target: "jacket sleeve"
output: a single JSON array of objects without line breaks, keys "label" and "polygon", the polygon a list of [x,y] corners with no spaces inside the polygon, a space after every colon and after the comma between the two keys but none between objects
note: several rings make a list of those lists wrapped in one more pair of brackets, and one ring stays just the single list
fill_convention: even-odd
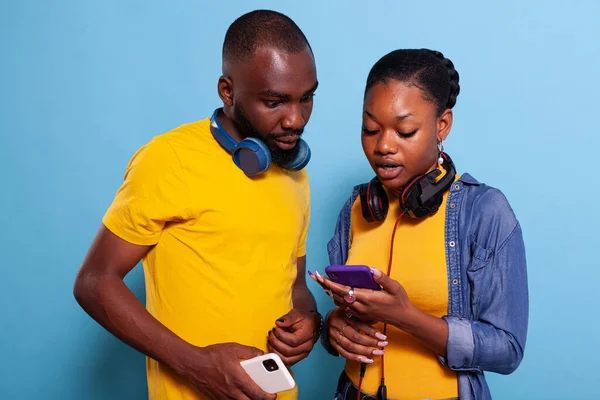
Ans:
[{"label": "jacket sleeve", "polygon": [[348,240],[346,231],[348,226],[350,223],[350,215],[354,198],[351,196],[345,203],[338,215],[335,228],[334,234],[327,244],[327,247],[330,265],[345,265],[348,250],[343,242]]},{"label": "jacket sleeve", "polygon": [[[347,227],[350,222],[350,214],[354,198],[352,195],[346,202],[340,211],[337,220],[333,237],[327,242],[327,247],[330,265],[345,265],[347,258],[347,254],[348,250],[344,244],[344,241],[347,241]],[[332,355],[337,356],[339,355],[335,349],[331,346],[327,326],[322,331],[320,340],[322,345],[327,352]],[[326,324],[333,309],[327,313],[325,318]]]},{"label": "jacket sleeve", "polygon": [[504,374],[509,374],[515,371],[522,360],[526,341],[528,321],[528,289],[525,251],[521,228],[518,221],[508,236],[494,252],[490,259],[490,264],[484,268],[490,268],[486,279],[477,283],[480,287],[470,288],[486,295],[480,296],[472,306],[475,310],[476,321],[453,316],[444,316],[448,324],[449,332],[447,347],[447,357],[440,357],[440,361],[457,371],[488,371]]}]

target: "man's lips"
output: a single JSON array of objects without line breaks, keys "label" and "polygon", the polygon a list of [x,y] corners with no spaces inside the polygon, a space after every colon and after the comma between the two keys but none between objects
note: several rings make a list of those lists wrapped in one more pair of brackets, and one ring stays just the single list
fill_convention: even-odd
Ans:
[{"label": "man's lips", "polygon": [[295,135],[293,136],[285,136],[273,138],[275,143],[280,149],[285,150],[289,150],[293,149],[296,145],[299,139],[299,136]]}]

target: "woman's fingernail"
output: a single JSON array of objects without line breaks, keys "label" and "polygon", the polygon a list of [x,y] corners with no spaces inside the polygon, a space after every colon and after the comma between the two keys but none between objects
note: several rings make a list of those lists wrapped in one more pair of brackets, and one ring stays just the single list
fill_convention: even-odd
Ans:
[{"label": "woman's fingernail", "polygon": [[378,350],[374,350],[373,353],[373,355],[377,355],[379,356],[384,355],[384,351],[382,350],[376,349]]},{"label": "woman's fingernail", "polygon": [[388,337],[384,335],[379,332],[376,332],[375,335],[378,339],[385,341],[387,338]]},{"label": "woman's fingernail", "polygon": [[367,358],[363,356],[361,356],[360,359],[361,362],[366,363],[374,363],[374,360]]},{"label": "woman's fingernail", "polygon": [[380,347],[384,347],[388,345],[388,342],[386,341],[381,341],[383,342],[378,342],[377,346]]},{"label": "woman's fingernail", "polygon": [[311,278],[314,274],[309,270],[308,271],[309,276],[311,276]]},{"label": "woman's fingernail", "polygon": [[316,275],[318,280],[322,283],[324,282],[324,280],[322,276],[320,275],[318,271],[315,272]]}]

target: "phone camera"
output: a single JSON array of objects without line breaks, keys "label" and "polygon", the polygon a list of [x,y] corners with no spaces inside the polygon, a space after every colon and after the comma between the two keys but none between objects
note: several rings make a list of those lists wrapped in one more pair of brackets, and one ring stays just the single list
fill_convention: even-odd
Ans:
[{"label": "phone camera", "polygon": [[263,365],[267,371],[272,372],[278,370],[279,368],[275,360],[271,359],[267,359],[267,360],[262,361]]},{"label": "phone camera", "polygon": [[338,277],[337,273],[333,272],[330,273],[331,277],[332,278],[336,279]]}]

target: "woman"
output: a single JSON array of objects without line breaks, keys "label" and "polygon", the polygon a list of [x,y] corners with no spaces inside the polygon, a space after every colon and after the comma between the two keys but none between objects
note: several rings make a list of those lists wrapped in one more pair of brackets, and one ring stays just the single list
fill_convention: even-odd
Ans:
[{"label": "woman", "polygon": [[339,215],[335,234],[328,245],[331,265],[368,265],[381,290],[354,288],[335,283],[317,273],[310,276],[322,285],[338,306],[328,314],[321,341],[329,352],[347,358],[345,368],[339,380],[336,399],[490,399],[491,395],[483,371],[511,374],[523,358],[528,322],[528,295],[525,253],[521,228],[507,200],[499,190],[479,182],[469,174],[457,175],[451,159],[443,150],[443,143],[451,131],[454,107],[459,91],[459,77],[452,62],[435,50],[394,50],[382,58],[372,67],[367,80],[363,110],[362,143],[365,154],[376,175],[371,182],[356,187]]}]

